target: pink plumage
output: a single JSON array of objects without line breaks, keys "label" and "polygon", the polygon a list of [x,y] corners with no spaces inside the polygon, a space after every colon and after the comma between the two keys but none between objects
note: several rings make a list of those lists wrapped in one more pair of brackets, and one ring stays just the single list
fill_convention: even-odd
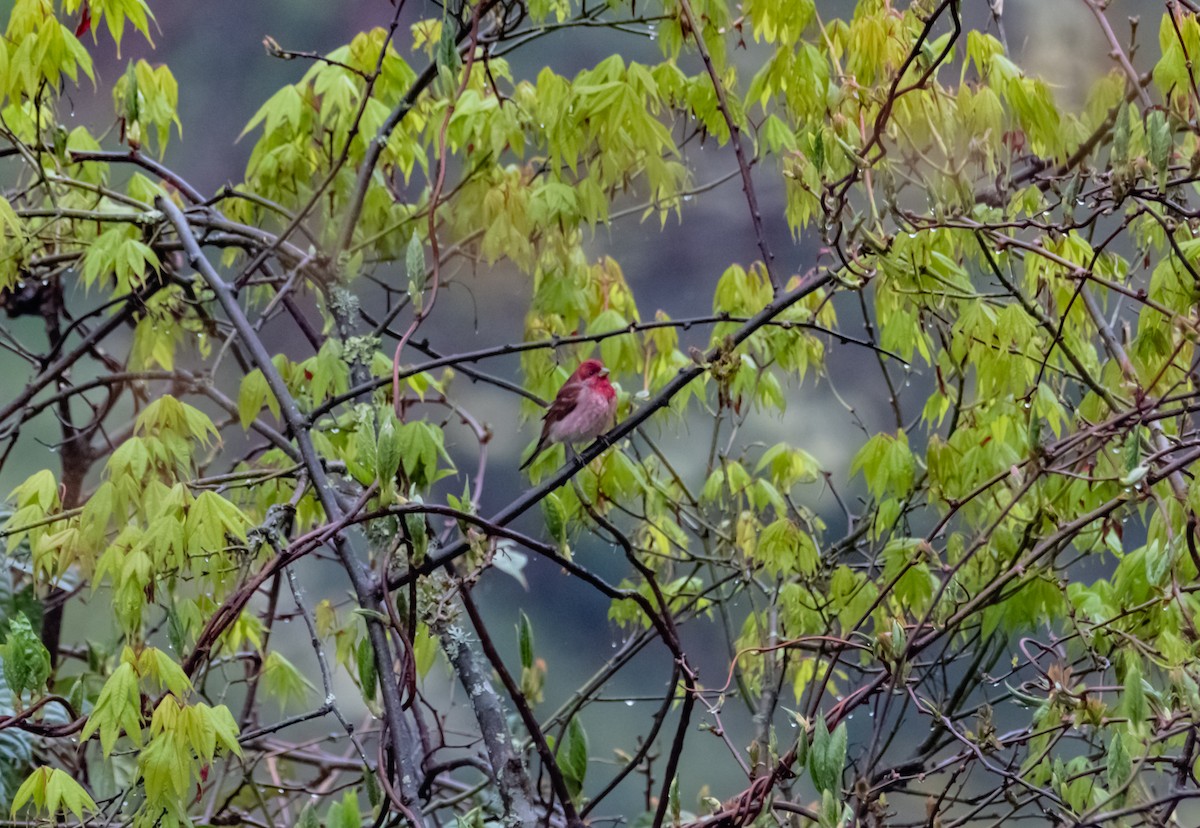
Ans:
[{"label": "pink plumage", "polygon": [[609,429],[616,409],[616,393],[608,378],[608,371],[599,359],[589,359],[584,361],[564,384],[543,418],[543,428],[535,450],[520,468],[525,469],[547,446],[559,443],[573,444],[592,440]]}]

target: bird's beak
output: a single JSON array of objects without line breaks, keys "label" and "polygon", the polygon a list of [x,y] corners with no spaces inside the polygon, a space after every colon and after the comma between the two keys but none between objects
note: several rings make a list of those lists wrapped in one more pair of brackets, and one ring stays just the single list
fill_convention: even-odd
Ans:
[{"label": "bird's beak", "polygon": [[611,371],[606,367],[602,367],[598,375],[601,377],[607,377]]}]

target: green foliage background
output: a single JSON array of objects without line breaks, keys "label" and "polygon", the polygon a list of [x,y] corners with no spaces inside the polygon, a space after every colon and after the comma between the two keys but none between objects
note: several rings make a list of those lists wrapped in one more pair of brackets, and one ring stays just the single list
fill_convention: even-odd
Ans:
[{"label": "green foliage background", "polygon": [[[0,794],[15,814],[135,823],[477,824],[582,823],[608,816],[635,824],[959,824],[1016,819],[1087,825],[1187,818],[1196,783],[1196,462],[1197,212],[1200,19],[1179,2],[1134,41],[1092,0],[1074,14],[1097,35],[1099,76],[1062,89],[1006,46],[1005,18],[954,2],[711,0],[578,6],[563,0],[378,10],[329,50],[267,38],[263,63],[295,69],[243,124],[244,170],[186,172],[190,146],[227,146],[238,137],[179,117],[188,86],[134,41],[164,40],[145,0],[17,0],[1,43],[0,299],[13,322],[2,335],[13,375],[0,415],[10,506],[4,525]],[[585,356],[601,356],[620,387],[617,427],[576,458],[550,451],[517,483],[519,432]],[[637,275],[623,252],[677,237],[703,252]],[[568,654],[545,647],[562,623],[545,606],[604,625]],[[625,696],[649,703],[619,740],[604,708]],[[92,90],[110,107],[107,117],[77,118],[72,106]],[[564,34],[580,53],[543,61],[538,42]],[[719,204],[717,230],[688,224],[698,202]],[[301,737],[315,722],[338,733],[315,752]],[[299,792],[319,784],[330,794],[312,805]]]}]

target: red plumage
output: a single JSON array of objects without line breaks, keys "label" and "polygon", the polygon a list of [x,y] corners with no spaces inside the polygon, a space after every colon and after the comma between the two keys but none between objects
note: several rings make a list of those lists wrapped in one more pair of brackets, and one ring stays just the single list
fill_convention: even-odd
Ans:
[{"label": "red plumage", "polygon": [[520,468],[525,469],[547,446],[559,443],[574,444],[594,439],[609,429],[616,409],[616,392],[608,378],[608,370],[598,358],[583,361],[563,385],[543,418],[542,432],[534,451]]}]

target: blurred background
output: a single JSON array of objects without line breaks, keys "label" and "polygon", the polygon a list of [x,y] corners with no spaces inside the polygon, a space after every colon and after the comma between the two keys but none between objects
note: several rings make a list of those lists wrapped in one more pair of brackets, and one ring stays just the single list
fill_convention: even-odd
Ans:
[{"label": "blurred background", "polygon": [[[346,43],[358,32],[387,24],[394,8],[385,0],[207,0],[201,3],[150,3],[155,16],[154,49],[128,30],[119,55],[105,29],[84,39],[96,63],[97,84],[66,90],[65,124],[112,130],[105,148],[117,147],[111,89],[132,59],[168,64],[178,81],[182,139],[173,137],[164,161],[206,195],[242,179],[255,136],[236,138],[260,105],[281,86],[298,80],[311,64],[270,57],[262,42],[269,35],[285,49],[324,53]],[[596,231],[589,244],[594,257],[612,256],[619,262],[647,320],[660,308],[676,318],[710,313],[715,282],[730,263],[748,264],[759,257],[737,177],[685,202],[680,221],[640,220],[640,211]],[[518,607],[530,617],[549,675],[543,714],[555,709],[622,642],[623,632],[607,620],[608,603],[575,583],[556,567],[530,559],[527,587],[498,572],[489,573],[476,590],[494,625],[501,651],[516,661],[515,633]],[[1003,34],[1016,63],[1052,84],[1061,105],[1079,107],[1091,82],[1112,66],[1103,33],[1085,4],[1074,0],[1003,0]],[[440,351],[453,353],[521,339],[530,290],[527,277],[504,265],[456,274],[423,332]],[[787,415],[756,414],[748,437],[772,443],[784,436],[819,459],[839,487],[846,485],[848,464],[865,435],[824,379],[792,387]],[[473,386],[460,374],[454,387],[460,400],[494,430],[482,513],[495,513],[528,484],[516,471],[522,453],[536,436],[537,423],[521,420],[517,399],[489,386]],[[623,699],[660,693],[670,665],[663,649],[651,647],[604,694],[621,700],[591,707],[584,714],[594,759],[611,759],[613,746],[630,747],[647,728],[653,705]],[[662,53],[652,37],[586,29],[544,37],[509,58],[516,79],[533,78],[544,64],[569,75],[617,51],[628,60],[658,61]],[[840,345],[828,349],[828,370],[842,399],[855,409],[868,433],[895,428],[875,357],[868,351]],[[812,239],[793,239],[783,219],[783,194],[778,170],[770,160],[753,170],[760,203],[780,274],[805,273],[820,253]],[[727,780],[713,795],[723,798],[743,787],[725,750],[713,737],[695,733],[683,766],[685,807],[694,808],[699,781]],[[1123,42],[1132,34],[1128,18],[1141,18],[1135,62],[1142,71],[1153,65],[1162,1],[1113,0],[1108,15]],[[57,439],[54,421],[46,418],[42,435],[30,429],[0,474],[0,491],[8,492],[34,470],[58,467],[46,445]],[[684,473],[701,474],[710,430],[698,419],[691,435],[661,428],[657,436]],[[696,186],[719,179],[737,169],[732,151],[713,142],[690,142],[684,154]],[[723,638],[716,626],[692,625],[690,652],[710,654],[699,664],[706,685],[722,684],[728,663]],[[613,583],[626,574],[624,559],[604,545],[584,542],[575,554]],[[306,573],[312,599],[343,600],[347,590],[333,571],[314,564]],[[827,522],[829,540],[839,537],[846,523],[831,494],[814,486],[809,506]],[[447,431],[448,446],[465,475],[474,472],[475,444],[472,435],[452,424]],[[408,0],[398,38],[400,52],[418,66],[425,58],[406,53],[408,24],[441,12],[432,4]],[[308,356],[307,343],[278,323],[268,330],[270,349]],[[602,812],[636,814],[642,805],[636,778]],[[749,716],[731,704],[725,723],[736,746],[749,744]],[[965,3],[966,26],[997,32],[985,0]],[[730,52],[745,84],[765,52],[750,41],[747,50]],[[67,619],[67,639],[97,635],[95,620],[76,610]],[[295,623],[295,663],[316,676],[302,627]],[[499,358],[479,367],[518,380],[517,359]],[[26,367],[0,352],[0,375],[21,383]],[[856,304],[837,306],[846,333],[862,329]],[[850,14],[853,2],[817,0],[822,17]],[[914,416],[923,398],[921,376],[914,375],[908,403]],[[541,536],[541,519],[535,511],[517,527]],[[35,322],[14,333],[29,342],[43,341]],[[637,392],[637,377],[617,377],[626,392]],[[378,277],[403,279],[402,268],[381,268]],[[703,345],[707,330],[681,335]],[[347,685],[344,696],[350,705],[357,692]],[[607,778],[604,767],[594,767],[593,778]]]}]

